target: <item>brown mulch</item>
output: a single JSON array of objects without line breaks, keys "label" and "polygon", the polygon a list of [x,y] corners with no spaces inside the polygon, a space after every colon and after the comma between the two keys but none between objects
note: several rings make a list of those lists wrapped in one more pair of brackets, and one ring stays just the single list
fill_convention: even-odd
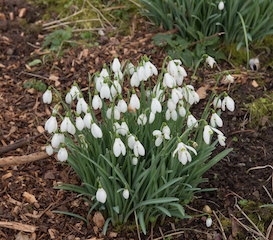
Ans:
[{"label": "brown mulch", "polygon": [[[34,7],[22,1],[0,1],[0,7],[5,5],[4,14],[7,20],[0,20],[0,158],[22,156],[44,151],[46,142],[50,135],[43,133],[44,122],[51,116],[52,108],[42,102],[41,98],[43,93],[34,88],[24,88],[24,84],[35,79],[44,83],[48,86],[53,85],[61,92],[68,91],[75,80],[81,88],[86,88],[88,84],[88,73],[92,74],[101,70],[104,63],[108,64],[113,61],[116,54],[122,63],[127,59],[136,65],[144,54],[151,57],[152,62],[160,67],[166,55],[162,49],[157,49],[152,43],[152,37],[157,34],[157,30],[151,30],[145,25],[130,36],[123,37],[118,35],[109,39],[101,39],[100,46],[84,49],[80,47],[65,50],[64,55],[50,62],[31,67],[25,65],[43,54],[43,50],[39,50],[43,39],[36,34],[28,34],[22,29],[18,16],[20,9],[25,8],[29,11],[35,11]],[[89,209],[81,199],[77,198],[77,193],[54,189],[54,183],[62,182],[80,185],[79,179],[69,166],[58,163],[54,156],[29,163],[1,167],[0,196],[0,239],[137,239],[136,228],[131,226],[125,226],[119,230],[110,226],[105,237],[92,220],[93,212],[90,217],[90,224],[86,225],[82,220],[64,215],[53,213],[54,210],[67,211],[86,216]],[[228,209],[233,209],[237,200],[246,199],[262,203],[270,203],[270,198],[265,189],[272,194],[271,179],[271,168],[250,171],[247,175],[247,170],[252,167],[272,164],[273,149],[272,128],[268,127],[261,127],[251,128],[249,124],[249,116],[247,112],[241,109],[244,103],[252,100],[251,96],[258,98],[263,96],[264,89],[253,85],[254,75],[249,75],[243,72],[236,79],[230,90],[229,94],[236,100],[236,110],[232,112],[223,112],[224,126],[221,130],[226,134],[228,147],[233,147],[233,151],[205,174],[209,181],[201,187],[218,187],[217,191],[201,193],[186,210],[190,214],[197,215],[207,203],[215,211],[217,215],[229,218]],[[180,239],[221,239],[222,234],[213,215],[213,227],[209,229],[205,227],[205,219],[201,217],[194,217],[188,220],[165,219],[164,224],[155,226],[153,233],[149,232],[146,236],[142,235],[142,239],[148,239],[152,235],[154,239],[179,231],[173,238]],[[206,91],[209,95],[213,82],[209,75],[215,71],[202,67],[196,74],[201,77],[202,81],[195,81],[193,85],[197,89],[207,84],[211,87]],[[267,91],[272,92],[272,76],[266,73],[261,75]],[[205,99],[193,108],[193,113],[198,114],[205,104]],[[3,151],[4,147],[12,146],[13,143],[19,144],[8,151]],[[12,22],[9,18],[9,12],[13,12],[16,18]],[[186,69],[189,75],[185,81],[189,83],[192,70]],[[227,237],[231,236],[232,230],[230,225],[226,232]],[[227,85],[220,85],[218,91],[226,90]],[[229,69],[229,65],[222,63],[222,69]],[[31,23],[39,19],[26,19]],[[238,141],[233,142],[235,136]],[[247,236],[245,232],[242,239]],[[265,228],[270,223],[266,222]]]}]

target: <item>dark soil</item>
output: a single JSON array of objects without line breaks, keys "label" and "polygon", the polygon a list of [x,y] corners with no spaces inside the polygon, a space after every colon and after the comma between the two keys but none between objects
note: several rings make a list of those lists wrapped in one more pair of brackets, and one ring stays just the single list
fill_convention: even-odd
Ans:
[{"label": "dark soil", "polygon": [[[5,16],[6,20],[0,19],[0,152],[5,147],[22,139],[36,136],[35,140],[28,141],[22,146],[4,153],[0,157],[19,156],[44,151],[46,142],[49,136],[45,133],[41,134],[41,127],[50,116],[52,109],[43,103],[41,98],[43,93],[34,88],[23,88],[25,83],[34,79],[39,80],[48,86],[53,85],[60,91],[68,90],[75,80],[82,89],[88,87],[88,72],[92,74],[96,71],[100,71],[104,63],[111,63],[116,53],[122,63],[128,58],[133,64],[137,64],[143,54],[149,55],[156,66],[161,66],[165,55],[162,49],[158,49],[151,44],[153,36],[157,34],[158,30],[151,30],[145,25],[131,36],[124,37],[117,34],[115,37],[101,41],[100,46],[87,49],[77,48],[66,49],[63,56],[34,67],[25,67],[28,63],[44,52],[39,48],[42,42],[37,33],[27,33],[18,17],[19,8],[27,8],[27,14],[24,18],[29,24],[39,20],[36,13],[38,9],[22,0],[0,0],[0,7]],[[239,211],[235,206],[239,200],[244,199],[262,204],[271,203],[272,187],[272,171],[271,167],[247,171],[252,167],[271,165],[273,153],[273,130],[269,122],[262,126],[250,127],[250,116],[244,105],[256,98],[264,96],[264,90],[270,93],[273,89],[272,75],[264,68],[258,74],[264,83],[264,87],[254,87],[252,83],[255,79],[254,74],[248,74],[241,69],[241,73],[230,87],[229,95],[236,100],[236,108],[234,112],[224,112],[222,116],[224,120],[223,132],[227,138],[227,148],[232,147],[233,151],[207,172],[204,177],[208,179],[208,183],[202,184],[201,188],[217,188],[219,190],[197,194],[197,198],[185,209],[188,214],[198,215],[205,205],[209,205],[219,217],[229,219],[229,208],[235,214]],[[88,226],[82,220],[64,215],[53,213],[54,210],[71,212],[86,216],[89,209],[75,193],[71,192],[53,189],[54,182],[62,182],[80,185],[79,179],[69,167],[58,163],[54,157],[49,157],[32,163],[1,167],[0,216],[2,222],[20,223],[38,227],[33,233],[24,232],[4,227],[0,229],[0,239],[137,239],[136,226],[124,226],[119,229],[109,228],[105,237],[102,232],[92,221]],[[219,225],[213,214],[213,226],[208,229],[205,225],[205,217],[194,217],[188,220],[165,219],[163,225],[157,224],[146,236],[142,235],[142,239],[154,239],[176,233],[172,237],[176,239],[223,239]],[[196,89],[208,83],[213,88],[213,81],[209,76],[216,71],[202,67],[197,74],[203,80],[193,84]],[[237,239],[251,239],[252,234],[240,228],[237,222],[238,231]],[[206,98],[193,108],[193,112],[197,115],[207,102]],[[26,192],[35,196],[36,201],[30,203],[28,199],[22,196]],[[231,236],[234,226],[229,225],[224,229],[227,237]],[[268,227],[273,215],[263,222],[265,231]],[[221,63],[221,69],[226,70],[231,68],[225,63]],[[186,80],[188,84],[193,70],[187,69],[189,75]],[[11,21],[9,15],[10,11],[14,13],[15,19]],[[226,89],[226,85],[220,84],[218,91]],[[247,220],[241,220],[244,224],[251,226]]]}]

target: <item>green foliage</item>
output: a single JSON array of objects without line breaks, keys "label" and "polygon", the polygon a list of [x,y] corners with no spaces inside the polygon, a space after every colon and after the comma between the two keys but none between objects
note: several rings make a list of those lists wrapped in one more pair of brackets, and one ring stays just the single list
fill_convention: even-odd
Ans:
[{"label": "green foliage", "polygon": [[273,18],[272,14],[273,8],[273,2],[270,0],[257,1],[249,0],[233,0],[225,1],[225,5],[224,10],[220,11],[216,2],[215,1],[207,0],[202,0],[198,1],[194,0],[156,0],[152,1],[148,0],[138,0],[147,8],[148,12],[142,12],[154,21],[159,26],[161,23],[164,28],[169,30],[178,27],[181,37],[185,38],[189,41],[194,41],[198,40],[198,30],[205,36],[210,36],[220,32],[225,32],[223,39],[227,44],[244,42],[244,37],[242,23],[238,13],[241,14],[244,22],[248,38],[254,41],[259,40],[266,36],[266,35],[273,34]]},{"label": "green foliage", "polygon": [[23,86],[23,88],[33,88],[37,90],[42,92],[46,91],[47,87],[46,84],[45,84],[39,80],[40,81],[36,81],[36,79],[31,80],[33,81],[27,81]]},{"label": "green foliage", "polygon": [[39,59],[36,59],[34,60],[27,65],[31,66],[29,67],[37,65],[43,62]]},{"label": "green foliage", "polygon": [[154,44],[160,47],[164,47],[166,52],[174,59],[177,58],[181,59],[185,65],[190,67],[195,66],[198,62],[202,55],[206,53],[211,56],[218,59],[226,59],[225,55],[221,52],[216,51],[217,47],[219,44],[219,37],[217,36],[207,39],[205,37],[201,32],[198,32],[198,39],[199,43],[195,44],[192,44],[177,34],[166,34],[164,35],[159,33],[153,38]]}]

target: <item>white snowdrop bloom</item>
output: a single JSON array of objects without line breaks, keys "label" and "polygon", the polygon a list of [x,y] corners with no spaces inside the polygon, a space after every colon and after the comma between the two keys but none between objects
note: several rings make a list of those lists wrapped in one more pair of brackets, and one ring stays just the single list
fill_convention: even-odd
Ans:
[{"label": "white snowdrop bloom", "polygon": [[231,97],[227,96],[225,96],[222,102],[222,110],[225,111],[225,106],[229,111],[233,112],[235,108],[235,104],[234,101]]},{"label": "white snowdrop bloom", "polygon": [[52,114],[56,114],[59,110],[60,105],[59,104],[59,103],[55,105],[52,111]]},{"label": "white snowdrop bloom", "polygon": [[213,104],[213,106],[217,108],[221,108],[222,106],[222,102],[220,98],[221,97],[216,96],[214,99]]},{"label": "white snowdrop bloom", "polygon": [[195,129],[198,125],[196,118],[191,114],[190,114],[187,119],[187,124],[188,128],[195,127]]},{"label": "white snowdrop bloom", "polygon": [[177,104],[180,99],[182,99],[183,95],[182,94],[178,89],[174,88],[172,90],[171,97],[172,95],[172,99],[175,104]]},{"label": "white snowdrop bloom", "polygon": [[52,138],[51,140],[51,144],[53,148],[54,148],[58,147],[61,142],[60,135],[59,133],[55,133]]},{"label": "white snowdrop bloom", "polygon": [[194,153],[196,156],[197,154],[197,153],[195,149],[194,148],[184,144],[185,143],[180,142],[180,144],[179,142],[176,149],[175,149],[173,153],[173,158],[178,152],[178,159],[184,166],[187,162],[191,162],[192,158],[191,159],[191,154],[186,150],[188,149]]},{"label": "white snowdrop bloom", "polygon": [[139,81],[146,81],[147,79],[145,73],[145,71],[144,66],[138,66],[137,68],[137,72]]},{"label": "white snowdrop bloom", "polygon": [[153,89],[153,93],[156,94],[156,97],[161,103],[165,101],[165,95],[163,90],[161,89],[160,88],[160,84],[156,85]]},{"label": "white snowdrop bloom", "polygon": [[115,74],[117,71],[121,71],[120,70],[121,65],[119,59],[116,57],[115,57],[112,64],[112,69]]},{"label": "white snowdrop bloom", "polygon": [[103,84],[104,84],[104,78],[106,77],[98,76],[100,77],[96,77],[95,84],[96,82],[96,89],[99,93],[101,89]]},{"label": "white snowdrop bloom", "polygon": [[133,148],[134,154],[136,157],[140,156],[138,155],[143,156],[145,155],[145,150],[143,146],[140,142],[141,141],[137,140],[134,145],[134,150]]},{"label": "white snowdrop bloom", "polygon": [[79,98],[79,94],[80,94],[78,87],[75,85],[73,85],[69,92],[67,94],[65,99],[68,104],[70,104],[72,101],[73,100],[76,98]]},{"label": "white snowdrop bloom", "polygon": [[94,138],[102,138],[103,135],[102,132],[101,128],[94,122],[92,122],[91,128],[91,132]]},{"label": "white snowdrop bloom", "polygon": [[149,116],[149,124],[152,124],[154,121],[155,119],[155,115],[152,111]]},{"label": "white snowdrop bloom", "polygon": [[156,75],[156,76],[158,75],[158,71],[156,67],[149,61],[144,63],[144,67],[146,78],[148,78],[152,76],[152,75]]},{"label": "white snowdrop bloom", "polygon": [[124,157],[126,153],[126,148],[124,144],[120,138],[116,138],[113,146],[113,152],[116,157],[120,156],[121,153]]},{"label": "white snowdrop bloom", "polygon": [[98,188],[97,192],[96,193],[96,197],[97,201],[102,203],[103,204],[105,203],[107,198],[107,194],[105,190],[102,188]]},{"label": "white snowdrop bloom", "polygon": [[45,92],[43,95],[43,102],[46,103],[50,104],[52,100],[52,96],[51,87],[49,87]]},{"label": "white snowdrop bloom", "polygon": [[56,119],[56,115],[54,114],[46,121],[45,126],[45,130],[49,131],[47,132],[50,133],[55,133],[58,127],[57,121]]},{"label": "white snowdrop bloom", "polygon": [[177,114],[176,110],[170,111],[170,109],[167,109],[165,116],[166,120],[169,121],[171,117],[173,121],[176,121],[177,119]]},{"label": "white snowdrop bloom", "polygon": [[101,71],[100,76],[103,80],[103,78],[108,78],[109,76],[109,74],[106,68],[107,67],[103,67],[102,71]]},{"label": "white snowdrop bloom", "polygon": [[168,72],[164,74],[163,83],[163,87],[167,87],[172,88],[176,86],[176,82],[174,78],[175,77],[172,77]]},{"label": "white snowdrop bloom", "polygon": [[142,113],[141,116],[140,114],[137,120],[137,123],[140,125],[145,125],[147,122],[147,118],[146,114]]},{"label": "white snowdrop bloom", "polygon": [[102,108],[103,104],[101,99],[98,95],[98,94],[95,93],[95,94],[92,100],[92,106],[95,110],[100,109]]},{"label": "white snowdrop bloom", "polygon": [[217,127],[215,126],[221,127],[223,126],[223,122],[221,118],[219,117],[217,113],[214,112],[211,117],[210,122],[212,127]]},{"label": "white snowdrop bloom", "polygon": [[157,111],[158,112],[160,113],[162,111],[162,107],[159,101],[156,97],[153,97],[151,105],[151,110],[155,115]]},{"label": "white snowdrop bloom", "polygon": [[[152,136],[156,136],[155,144],[157,147],[160,146],[163,141],[163,139],[167,139],[168,140],[170,139],[169,130],[170,129],[165,128],[165,131],[163,128],[162,132],[159,130],[154,130],[152,134],[154,135]],[[166,125],[165,127],[167,127]]]},{"label": "white snowdrop bloom", "polygon": [[47,145],[46,148],[46,152],[50,157],[53,153],[53,149],[51,145]]},{"label": "white snowdrop bloom", "polygon": [[181,100],[179,102],[178,112],[179,110],[179,114],[182,118],[183,117],[186,115],[186,109],[184,107],[184,102],[185,101]]},{"label": "white snowdrop bloom", "polygon": [[127,199],[129,198],[129,191],[126,187],[123,192],[123,196],[126,200]]},{"label": "white snowdrop bloom", "polygon": [[131,75],[133,75],[133,74],[135,71],[135,66],[130,62],[128,63],[127,64],[125,70],[125,72]]},{"label": "white snowdrop bloom", "polygon": [[197,104],[200,100],[200,98],[197,92],[193,91],[192,94],[194,99],[194,103]]},{"label": "white snowdrop bloom", "polygon": [[127,104],[124,99],[119,99],[117,106],[120,112],[125,113],[127,110]]},{"label": "white snowdrop bloom", "polygon": [[[208,217],[206,220],[206,225],[207,227],[211,227],[212,223],[212,221],[211,217]],[[221,9],[220,8],[220,10],[221,10]]]},{"label": "white snowdrop bloom", "polygon": [[[114,106],[114,110],[113,115],[115,120],[119,120],[121,116],[120,117],[120,112],[117,106]],[[109,107],[106,113],[107,118],[110,119],[111,119],[112,113],[112,107]]]},{"label": "white snowdrop bloom", "polygon": [[178,77],[178,72],[177,65],[174,60],[171,60],[168,64],[167,68],[167,72],[172,76],[173,76],[175,79],[177,75]]},{"label": "white snowdrop bloom", "polygon": [[92,116],[90,112],[87,112],[86,115],[85,115],[83,120],[86,127],[89,129],[91,128],[92,121],[92,119],[93,121]]},{"label": "white snowdrop bloom", "polygon": [[58,160],[62,162],[66,161],[68,157],[68,153],[65,147],[63,145],[58,152],[57,156]]},{"label": "white snowdrop bloom", "polygon": [[123,74],[120,70],[114,73],[114,79],[116,79],[120,81],[123,81]]},{"label": "white snowdrop bloom", "polygon": [[167,106],[170,111],[174,111],[176,108],[176,103],[173,103],[175,102],[171,99],[173,98],[169,98],[167,102]]},{"label": "white snowdrop bloom", "polygon": [[215,132],[220,135],[223,135],[223,133],[217,129],[208,125],[207,124],[204,128],[203,134],[203,138],[206,144],[209,144],[210,142],[210,138],[213,133],[214,132]]},{"label": "white snowdrop bloom", "polygon": [[113,97],[117,94],[115,93],[117,93],[121,94],[122,92],[122,88],[118,80],[114,80],[112,85],[111,88],[111,93]]},{"label": "white snowdrop bloom", "polygon": [[64,143],[65,141],[65,137],[63,133],[59,133],[59,139],[60,143]]},{"label": "white snowdrop bloom", "polygon": [[76,106],[76,110],[78,114],[81,114],[81,112],[87,113],[88,106],[83,97],[80,97],[78,101]]},{"label": "white snowdrop bloom", "polygon": [[137,157],[133,157],[132,162],[133,165],[137,165],[138,161]]},{"label": "white snowdrop bloom", "polygon": [[135,139],[135,135],[134,137],[131,133],[128,137],[128,144],[129,148],[133,150],[135,142],[136,142]]},{"label": "white snowdrop bloom", "polygon": [[210,56],[209,55],[206,59],[206,63],[210,65],[211,68],[213,68],[214,63],[216,63],[215,59]]},{"label": "white snowdrop bloom", "polygon": [[114,124],[115,131],[119,134],[123,135],[123,136],[127,135],[127,134],[129,131],[128,124],[127,126],[126,122],[122,122],[120,126],[116,121]]},{"label": "white snowdrop bloom", "polygon": [[196,98],[195,100],[195,95],[193,94],[194,90],[194,87],[191,85],[186,85],[186,86],[182,88],[182,93],[186,101],[191,105],[195,102]]},{"label": "white snowdrop bloom", "polygon": [[70,90],[66,95],[65,100],[67,104],[71,104],[72,100],[72,98],[70,92]]},{"label": "white snowdrop bloom", "polygon": [[130,82],[132,87],[139,87],[140,83],[140,80],[139,80],[137,72],[134,72],[131,78]]},{"label": "white snowdrop bloom", "polygon": [[76,133],[76,130],[69,117],[66,116],[62,122],[60,128],[61,132],[68,132],[73,135]]},{"label": "white snowdrop bloom", "polygon": [[224,9],[224,2],[222,1],[220,1],[218,5],[218,8],[220,11]]},{"label": "white snowdrop bloom", "polygon": [[219,143],[221,146],[225,146],[226,144],[225,143],[226,137],[223,135],[219,134],[217,135]]},{"label": "white snowdrop bloom", "polygon": [[100,91],[100,98],[102,99],[106,98],[104,99],[109,99],[110,97],[110,89],[107,83],[103,83],[101,88]]},{"label": "white snowdrop bloom", "polygon": [[181,86],[183,83],[184,77],[188,76],[187,75],[186,71],[185,70],[182,66],[177,66],[178,76],[175,77],[176,82],[178,86]]},{"label": "white snowdrop bloom", "polygon": [[81,147],[84,149],[88,149],[88,145],[85,140],[85,135],[81,134],[78,135],[78,136],[80,140]]},{"label": "white snowdrop bloom", "polygon": [[234,77],[229,74],[227,75],[225,80],[229,83],[233,83],[234,81]]},{"label": "white snowdrop bloom", "polygon": [[171,131],[169,127],[166,125],[162,128],[162,132],[163,134],[164,132],[165,138],[169,140],[170,138]]},{"label": "white snowdrop bloom", "polygon": [[84,120],[80,117],[82,116],[78,116],[77,118],[76,116],[76,126],[79,131],[83,131],[82,130],[85,126]]},{"label": "white snowdrop bloom", "polygon": [[181,65],[182,63],[180,59],[176,59],[172,60],[177,64],[175,65]]},{"label": "white snowdrop bloom", "polygon": [[140,101],[135,93],[133,93],[130,100],[130,105],[132,109],[132,110],[137,109],[141,108],[140,107]]}]

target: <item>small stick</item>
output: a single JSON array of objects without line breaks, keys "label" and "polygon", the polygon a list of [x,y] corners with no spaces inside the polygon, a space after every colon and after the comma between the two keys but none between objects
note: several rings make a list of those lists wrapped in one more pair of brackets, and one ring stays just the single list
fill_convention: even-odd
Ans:
[{"label": "small stick", "polygon": [[272,203],[273,203],[273,199],[266,187],[263,185],[263,187],[268,195]]},{"label": "small stick", "polygon": [[192,43],[188,45],[188,47],[186,48],[188,48],[197,44],[205,41],[214,37],[223,35],[224,34],[226,33],[224,32],[219,32],[221,33],[217,33],[215,34],[200,40]]},{"label": "small stick", "polygon": [[2,167],[8,165],[14,165],[27,163],[43,159],[47,158],[50,156],[44,151],[42,152],[37,152],[32,154],[21,156],[11,156],[3,158],[0,158],[0,167]]},{"label": "small stick", "polygon": [[65,22],[55,25],[47,27],[46,27],[42,30],[47,30],[61,26],[71,24],[83,22],[98,21],[100,20],[98,19],[88,19],[86,20],[79,20],[67,22]]},{"label": "small stick", "polygon": [[270,239],[269,238],[272,228],[273,224],[273,220],[272,220],[267,230],[266,237],[266,239]]},{"label": "small stick", "polygon": [[135,210],[134,211],[135,218],[137,229],[138,239],[141,240],[140,233],[139,229],[137,216]]},{"label": "small stick", "polygon": [[38,227],[36,226],[24,224],[16,222],[6,222],[0,221],[0,227],[10,228],[11,229],[27,232],[34,232],[36,231]]},{"label": "small stick", "polygon": [[163,240],[165,240],[164,234],[163,233],[161,227],[159,227],[159,230]]},{"label": "small stick", "polygon": [[217,220],[218,224],[219,224],[221,232],[222,232],[222,237],[223,235],[224,240],[227,240],[227,238],[224,232],[224,230],[220,220],[216,214],[214,210],[212,211],[214,215]]}]

